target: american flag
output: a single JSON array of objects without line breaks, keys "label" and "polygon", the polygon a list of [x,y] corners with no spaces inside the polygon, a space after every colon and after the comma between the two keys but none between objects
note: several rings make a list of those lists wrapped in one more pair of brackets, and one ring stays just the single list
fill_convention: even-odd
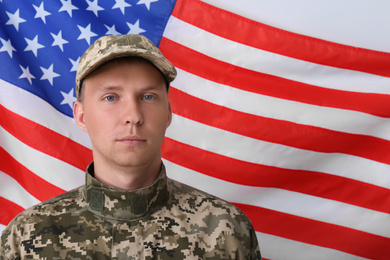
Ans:
[{"label": "american flag", "polygon": [[[255,1],[141,0],[0,0],[0,232],[19,211],[83,184],[85,167],[92,160],[89,137],[76,127],[72,118],[72,109],[75,99],[75,76],[78,59],[93,41],[103,35],[132,33],[145,35],[152,40],[178,69],[178,77],[172,84],[169,95],[173,105],[174,117],[163,146],[163,159],[171,177],[226,199],[241,208],[250,218],[256,231],[264,259],[390,259],[390,50],[375,45],[379,38],[372,38],[373,47],[339,41],[325,30],[310,36],[265,23],[267,16]],[[312,1],[281,1],[280,11],[287,14],[294,3],[309,10],[317,5],[335,4],[333,10],[345,11],[345,23],[360,21],[361,31],[370,31],[369,19],[347,20],[360,4],[343,1],[320,3]],[[367,9],[360,6],[360,12],[389,29],[385,19],[390,5],[378,0],[371,2]],[[389,32],[384,30],[384,42],[390,47]],[[296,23],[306,21],[301,17],[296,17]],[[316,26],[307,21],[306,27]]]}]

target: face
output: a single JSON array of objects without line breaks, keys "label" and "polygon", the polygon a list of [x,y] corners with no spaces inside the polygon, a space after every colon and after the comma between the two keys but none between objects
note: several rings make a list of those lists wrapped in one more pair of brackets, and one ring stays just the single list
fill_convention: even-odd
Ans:
[{"label": "face", "polygon": [[94,161],[110,167],[138,167],[161,164],[161,146],[164,138],[165,132],[171,121],[172,112],[167,93],[165,80],[160,71],[147,61],[140,59],[121,59],[107,63],[95,71],[83,81],[83,100],[75,102],[74,113],[75,121],[80,128],[88,133],[91,139]]}]

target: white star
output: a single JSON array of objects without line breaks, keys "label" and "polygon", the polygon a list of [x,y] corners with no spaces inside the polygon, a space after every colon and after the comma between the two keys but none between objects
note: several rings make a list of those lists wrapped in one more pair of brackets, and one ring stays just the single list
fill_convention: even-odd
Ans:
[{"label": "white star", "polygon": [[60,0],[62,4],[62,6],[59,10],[58,12],[67,11],[70,17],[72,17],[72,11],[74,10],[78,10],[78,8],[76,6],[72,5],[72,0]]},{"label": "white star", "polygon": [[72,68],[71,68],[70,72],[76,72],[78,67],[80,57],[77,57],[79,58],[75,61],[71,59],[69,59],[72,64]]},{"label": "white star", "polygon": [[132,6],[124,1],[126,0],[115,0],[116,2],[114,6],[111,8],[114,9],[119,8],[123,14],[124,16],[125,12],[125,8],[127,7],[131,7]]},{"label": "white star", "polygon": [[53,80],[55,77],[59,77],[60,75],[54,72],[53,69],[53,64],[47,69],[46,69],[42,67],[40,67],[43,73],[43,75],[40,80],[45,80],[45,79],[49,81],[52,86],[53,84]]},{"label": "white star", "polygon": [[12,46],[10,39],[7,41],[6,41],[1,38],[0,39],[0,40],[3,45],[0,49],[0,52],[6,52],[4,51],[8,52],[9,55],[12,59],[12,55],[13,53],[11,52],[15,51],[16,53],[16,49]]},{"label": "white star", "polygon": [[78,25],[78,27],[81,32],[80,37],[79,35],[78,40],[83,39],[85,39],[87,41],[88,45],[90,45],[91,37],[97,36],[97,34],[93,33],[91,30],[91,24],[88,25],[88,26],[84,28],[84,27]]},{"label": "white star", "polygon": [[105,9],[101,7],[98,4],[98,0],[90,1],[87,0],[88,6],[86,10],[92,11],[96,16],[97,18],[98,16],[98,11],[101,11]]},{"label": "white star", "polygon": [[71,109],[73,109],[73,105],[76,100],[76,98],[74,96],[74,89],[72,88],[70,92],[68,94],[64,92],[61,91],[61,93],[64,98],[64,99],[61,103],[61,105],[68,104]]},{"label": "white star", "polygon": [[28,45],[25,49],[24,51],[32,51],[37,58],[37,53],[38,49],[40,49],[46,47],[38,43],[38,36],[37,34],[33,40],[30,40],[26,38],[25,39]]},{"label": "white star", "polygon": [[121,35],[120,33],[116,31],[115,27],[115,23],[112,27],[110,27],[106,25],[104,26],[106,27],[108,31],[107,31],[106,35]]},{"label": "white star", "polygon": [[50,15],[52,14],[44,10],[44,5],[43,1],[39,7],[38,7],[34,5],[33,6],[36,11],[36,14],[34,18],[41,18],[44,23],[46,24],[46,16]]},{"label": "white star", "polygon": [[158,0],[140,0],[137,4],[137,5],[144,4],[145,4],[145,5],[149,11],[150,9],[150,4],[153,2],[158,2]]},{"label": "white star", "polygon": [[9,18],[9,19],[6,23],[6,25],[13,25],[18,32],[19,28],[19,24],[27,21],[20,17],[19,13],[19,9],[13,14],[6,12]]},{"label": "white star", "polygon": [[128,33],[129,34],[139,34],[145,32],[146,32],[146,31],[139,27],[139,20],[136,20],[138,21],[134,24],[127,23],[127,25],[128,25],[130,29]]},{"label": "white star", "polygon": [[21,68],[23,72],[21,76],[20,75],[19,79],[26,78],[27,78],[31,86],[32,84],[32,79],[35,79],[35,77],[30,73],[28,65],[26,68],[25,68],[20,65],[20,69]]},{"label": "white star", "polygon": [[58,35],[56,35],[52,33],[51,34],[54,39],[54,41],[52,45],[53,46],[59,46],[59,48],[63,51],[61,52],[65,51],[63,49],[63,45],[68,43],[70,43],[62,38],[62,33],[63,32],[59,31]]}]

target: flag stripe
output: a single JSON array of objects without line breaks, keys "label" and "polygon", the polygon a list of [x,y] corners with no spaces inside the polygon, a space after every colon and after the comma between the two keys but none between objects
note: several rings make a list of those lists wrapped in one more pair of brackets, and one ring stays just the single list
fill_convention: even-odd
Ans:
[{"label": "flag stripe", "polygon": [[[28,91],[13,85],[5,81],[0,79],[1,88],[0,103],[7,109],[18,115],[45,127],[88,148],[91,147],[88,135],[77,127],[73,119],[59,112],[49,103]],[[15,102],[16,99],[19,102]]]},{"label": "flag stripe", "polygon": [[260,246],[262,255],[262,259],[288,259],[311,260],[315,259],[318,260],[340,259],[345,260],[367,260],[367,258],[359,257],[355,255],[349,254],[336,250],[328,248],[311,245],[297,241],[286,239],[285,238],[268,234],[257,232],[258,241],[260,241]]},{"label": "flag stripe", "polygon": [[[25,118],[24,118],[0,105],[0,122],[3,128],[23,142],[31,147],[72,165],[84,171],[91,160],[93,158],[89,149],[51,130]],[[43,136],[46,138],[38,138]],[[55,143],[55,146],[51,145]]]},{"label": "flag stripe", "polygon": [[13,178],[17,181],[30,193],[39,200],[42,201],[47,200],[53,197],[53,196],[61,194],[65,192],[65,190],[61,189],[54,185],[38,176],[33,172],[29,170],[24,166],[18,162],[0,146],[0,171],[4,172]]},{"label": "flag stripe", "polygon": [[[23,188],[17,181],[7,174],[1,171],[0,172],[0,197],[2,197],[18,205],[23,208],[28,208],[33,205],[40,203],[40,201],[34,197]],[[13,212],[9,212],[10,215]]]},{"label": "flag stripe", "polygon": [[240,67],[304,83],[332,89],[368,93],[389,94],[388,86],[390,83],[390,78],[366,73],[322,65],[292,58],[278,54],[269,52],[222,38],[201,29],[178,19],[172,16],[168,22],[167,26],[167,30],[164,34],[165,37],[182,45],[211,57],[234,65]]},{"label": "flag stripe", "polygon": [[[30,171],[35,173],[38,176],[48,182],[64,190],[69,190],[75,187],[76,185],[84,182],[85,171],[83,171],[67,163],[57,159],[30,147],[22,142],[6,131],[0,126],[0,134],[2,135],[2,139],[0,139],[0,144],[6,152]],[[46,162],[43,165],[42,161]]]},{"label": "flag stripe", "polygon": [[[358,157],[345,154],[331,153],[322,153],[266,142],[223,130],[199,123],[178,115],[174,114],[171,126],[167,131],[166,136],[179,142],[231,158],[241,161],[287,169],[296,170],[302,170],[312,172],[320,172],[368,183],[381,187],[388,188],[390,184],[388,178],[388,174],[390,170],[390,165],[378,163],[373,161]],[[198,139],[193,139],[194,135]],[[369,175],[366,174],[370,171]]]},{"label": "flag stripe", "polygon": [[[354,229],[384,237],[390,238],[390,223],[387,222],[388,214],[344,203],[296,192],[280,189],[242,185],[229,182],[200,173],[178,165],[165,159],[166,167],[171,173],[168,175],[181,182],[195,187],[234,203],[245,204],[285,213],[318,221]],[[379,222],[384,223],[380,226],[372,225],[370,223],[373,217]]]},{"label": "flag stripe", "polygon": [[[389,238],[378,236],[364,232],[343,227],[319,222],[304,218],[294,216],[289,214],[243,204],[236,204],[239,208],[243,210],[253,222],[254,227],[257,231],[279,236],[307,243],[335,249],[360,256],[372,259],[387,259],[390,254],[390,247],[387,246],[390,242]],[[303,229],[308,230],[312,230],[315,232],[301,232]]]},{"label": "flag stripe", "polygon": [[[358,111],[382,117],[390,117],[390,111],[386,108],[390,101],[390,96],[373,93],[360,93],[322,88],[262,73],[236,66],[230,64],[207,56],[203,54],[190,49],[166,38],[161,41],[160,48],[165,56],[181,69],[190,73],[194,73],[203,78],[215,82],[259,94],[281,98],[311,104]],[[186,57],[191,57],[191,63],[188,62]],[[234,77],[230,76],[233,71]]]},{"label": "flag stripe", "polygon": [[5,225],[7,225],[13,218],[15,216],[25,209],[16,204],[2,197],[0,197],[0,209],[2,209],[4,210],[0,210],[0,224]]},{"label": "flag stripe", "polygon": [[205,81],[201,78],[186,72],[178,68],[179,73],[173,85],[176,88],[191,95],[217,105],[228,107],[234,110],[263,117],[278,119],[304,125],[309,125],[341,132],[378,137],[386,140],[390,140],[390,126],[388,123],[388,119],[374,116],[364,113],[348,110],[338,109],[305,104],[277,98],[254,94],[250,92],[243,91],[210,81]]},{"label": "flag stripe", "polygon": [[[362,207],[388,213],[390,212],[390,191],[387,189],[348,179],[319,172],[315,172],[285,169],[236,160],[204,150],[181,143],[170,138],[166,138],[163,145],[162,153],[164,158],[172,162],[216,178],[243,185],[265,187],[271,187],[284,189],[338,201],[348,203]],[[204,164],[203,161],[214,162],[211,164]],[[178,148],[182,153],[176,153]]]},{"label": "flag stripe", "polygon": [[[174,113],[198,122],[243,135],[265,141],[277,143],[293,147],[315,151],[331,153],[333,152],[342,153],[358,156],[384,163],[390,164],[390,156],[386,151],[390,150],[390,141],[368,136],[344,133],[316,127],[292,123],[285,121],[255,116],[250,114],[244,113],[210,103],[194,97],[172,87],[169,96],[172,101]],[[269,128],[261,128],[264,124],[275,130],[270,133]],[[300,138],[302,132],[305,132],[305,138],[297,142]],[[243,128],[242,125],[253,126]],[[186,104],[191,104],[191,106],[186,106]]]},{"label": "flag stripe", "polygon": [[[308,61],[330,66],[360,71],[390,77],[390,71],[386,68],[390,68],[390,54],[386,53],[348,46],[300,35],[265,25],[224,10],[215,7],[201,1],[191,0],[178,0],[174,9],[172,15],[186,22],[225,38],[250,46],[302,60]],[[214,19],[217,15],[218,19]]]}]

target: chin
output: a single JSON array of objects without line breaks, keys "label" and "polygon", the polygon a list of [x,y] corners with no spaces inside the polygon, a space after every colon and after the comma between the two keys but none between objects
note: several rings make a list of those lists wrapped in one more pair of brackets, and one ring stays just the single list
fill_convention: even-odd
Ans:
[{"label": "chin", "polygon": [[128,168],[139,167],[144,165],[148,165],[148,162],[150,165],[150,161],[144,160],[137,160],[136,158],[132,157],[133,158],[129,158],[125,159],[123,158],[119,160],[115,160],[115,162],[118,166],[123,167],[130,167]]}]

